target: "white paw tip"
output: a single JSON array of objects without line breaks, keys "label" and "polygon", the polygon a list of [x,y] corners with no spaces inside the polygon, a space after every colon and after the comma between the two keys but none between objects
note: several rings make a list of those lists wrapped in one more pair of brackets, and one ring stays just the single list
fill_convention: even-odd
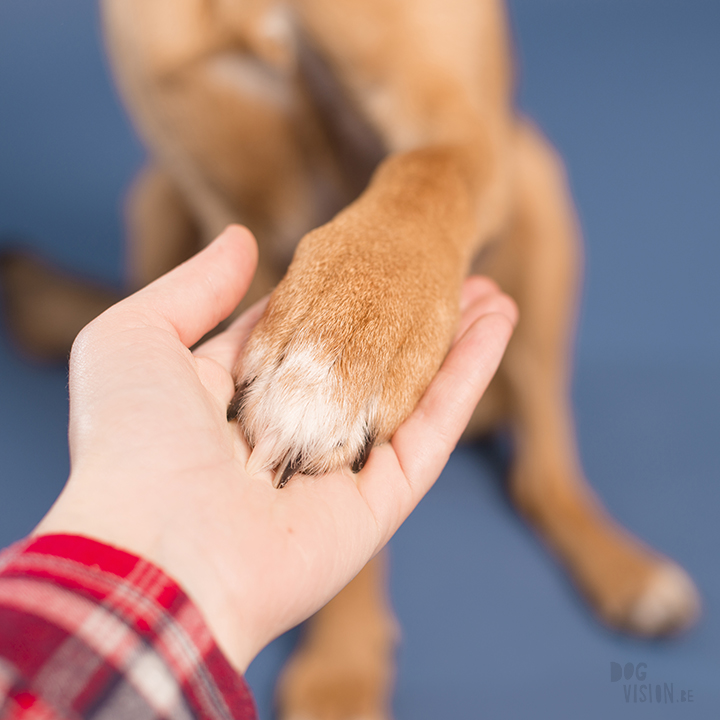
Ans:
[{"label": "white paw tip", "polygon": [[255,357],[259,351],[246,358],[241,380],[242,393],[233,404],[229,414],[237,416],[249,443],[254,447],[247,464],[248,473],[254,476],[268,469],[275,472],[274,487],[282,487],[294,473],[323,474],[357,461],[362,465],[377,417],[378,388],[356,387],[339,373],[335,357],[314,346],[297,343],[286,348],[281,361],[273,365]]},{"label": "white paw tip", "polygon": [[656,571],[645,591],[635,605],[629,618],[631,626],[637,631],[646,635],[655,635],[677,632],[690,626],[699,618],[701,605],[699,593],[689,575],[677,565],[668,563]]}]

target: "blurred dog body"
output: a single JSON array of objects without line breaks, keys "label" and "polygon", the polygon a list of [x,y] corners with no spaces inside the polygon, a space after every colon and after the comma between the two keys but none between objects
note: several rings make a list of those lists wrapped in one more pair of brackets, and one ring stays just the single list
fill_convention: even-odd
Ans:
[{"label": "blurred dog body", "polygon": [[[296,472],[317,473],[347,465],[360,468],[374,442],[386,441],[414,406],[443,359],[456,328],[461,283],[471,270],[488,274],[518,302],[521,319],[499,371],[467,430],[468,437],[505,425],[514,433],[515,453],[508,480],[511,499],[561,561],[602,620],[613,627],[649,636],[676,631],[691,623],[699,610],[696,590],[682,568],[642,545],[609,518],[586,483],[578,460],[569,400],[570,357],[581,260],[580,238],[561,160],[536,128],[514,111],[511,50],[504,6],[494,0],[103,0],[104,25],[113,69],[129,111],[149,150],[149,163],[134,183],[127,208],[131,285],[140,287],[176,265],[232,222],[244,222],[258,237],[261,262],[244,306],[276,288],[237,368],[238,393],[231,407],[253,447],[254,466],[274,469],[279,487]],[[385,596],[382,560],[377,558],[311,622],[304,642],[287,667],[278,689],[282,718],[388,718],[396,626]],[[10,267],[10,293],[35,298],[33,308],[17,300],[16,333],[34,338],[37,353],[59,349],[110,298],[18,262]],[[43,322],[39,308],[47,295],[66,321]]]}]

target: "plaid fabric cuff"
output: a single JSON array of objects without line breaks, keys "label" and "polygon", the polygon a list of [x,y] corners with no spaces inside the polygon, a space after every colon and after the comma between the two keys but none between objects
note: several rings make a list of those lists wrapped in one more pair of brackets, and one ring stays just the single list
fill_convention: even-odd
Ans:
[{"label": "plaid fabric cuff", "polygon": [[138,557],[87,538],[68,535],[53,535],[23,540],[0,554],[0,719],[45,720],[194,720],[257,720],[254,702],[245,681],[230,665],[214,641],[200,613],[176,583],[155,566]]}]

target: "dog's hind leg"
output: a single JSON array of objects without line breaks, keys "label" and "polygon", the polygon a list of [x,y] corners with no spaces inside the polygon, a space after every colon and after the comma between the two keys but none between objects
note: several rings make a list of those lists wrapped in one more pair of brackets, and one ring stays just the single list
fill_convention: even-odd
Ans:
[{"label": "dog's hind leg", "polygon": [[139,173],[129,193],[126,210],[127,228],[127,270],[125,286],[115,289],[103,286],[58,268],[29,254],[21,252],[7,252],[0,261],[5,312],[12,335],[21,349],[36,359],[66,360],[75,336],[88,323],[127,293],[142,287],[190,257],[200,246],[200,233],[193,214],[169,175],[156,165],[150,164]]},{"label": "dog's hind leg", "polygon": [[44,362],[66,362],[73,342],[78,332],[88,323],[122,297],[121,292],[54,266],[45,260],[21,249],[2,252],[0,259],[0,288],[2,296],[3,311],[10,335],[19,350],[33,360]]},{"label": "dog's hind leg", "polygon": [[571,338],[579,270],[579,236],[561,164],[550,147],[528,123],[518,130],[515,146],[515,208],[511,231],[488,270],[519,303],[520,321],[503,362],[499,378],[510,390],[517,453],[510,474],[510,493],[516,505],[558,557],[601,618],[610,626],[651,637],[685,628],[695,619],[699,608],[698,595],[689,577],[679,566],[646,547],[611,519],[587,484],[578,459],[569,400]]}]

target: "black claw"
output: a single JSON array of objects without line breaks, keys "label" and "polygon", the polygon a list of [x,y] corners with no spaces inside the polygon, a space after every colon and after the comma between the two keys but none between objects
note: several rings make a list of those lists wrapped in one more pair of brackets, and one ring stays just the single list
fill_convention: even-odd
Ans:
[{"label": "black claw", "polygon": [[375,441],[375,434],[367,437],[365,444],[360,452],[351,466],[351,471],[356,474],[362,470],[366,463]]},{"label": "black claw", "polygon": [[299,454],[293,460],[288,463],[282,471],[282,473],[278,472],[275,477],[274,484],[275,488],[278,489],[285,487],[289,481],[299,470],[302,464],[302,458]]},{"label": "black claw", "polygon": [[238,386],[234,395],[227,409],[227,420],[230,421],[238,419],[244,400],[244,394],[250,383],[248,382],[244,382]]}]

